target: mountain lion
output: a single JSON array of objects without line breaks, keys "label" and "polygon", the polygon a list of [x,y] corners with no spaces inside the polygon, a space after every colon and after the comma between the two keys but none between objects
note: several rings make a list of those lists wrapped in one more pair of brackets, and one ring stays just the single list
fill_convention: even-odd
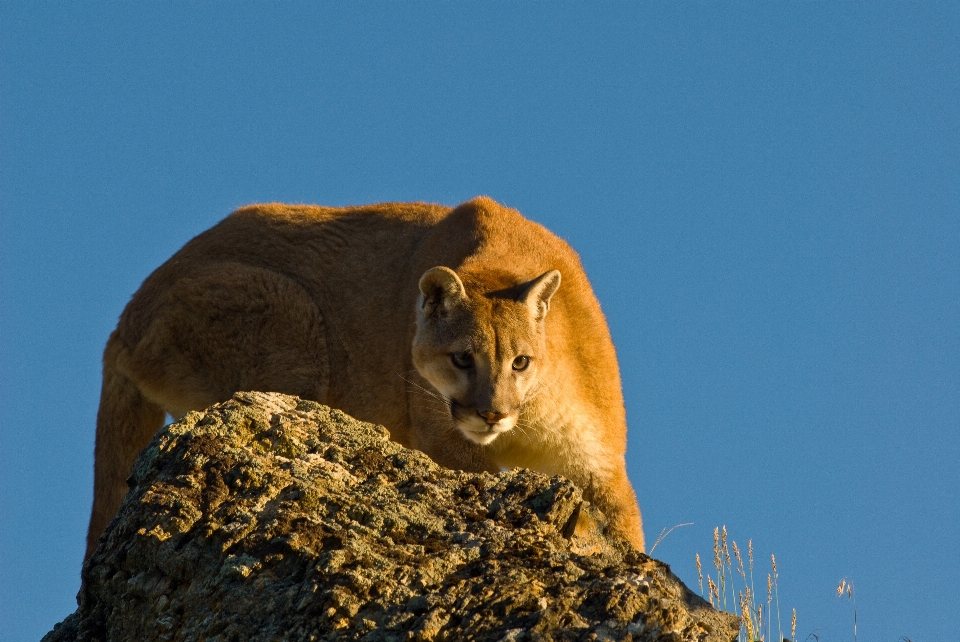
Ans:
[{"label": "mountain lion", "polygon": [[468,471],[495,471],[516,465],[568,477],[608,516],[612,532],[644,550],[641,516],[625,469],[626,421],[617,361],[606,322],[575,251],[543,227],[483,196],[452,209],[423,203],[396,203],[344,208],[273,204],[244,207],[192,240],[145,280],[122,314],[106,346],[96,435],[94,500],[87,541],[87,557],[122,502],[133,460],[166,419],[209,406],[243,390],[282,392],[328,404],[362,420],[384,425],[398,443],[423,451],[441,465]]}]

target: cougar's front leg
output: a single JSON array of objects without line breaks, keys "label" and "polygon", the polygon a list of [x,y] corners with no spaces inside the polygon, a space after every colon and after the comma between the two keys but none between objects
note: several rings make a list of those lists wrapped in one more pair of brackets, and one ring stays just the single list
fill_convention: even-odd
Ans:
[{"label": "cougar's front leg", "polygon": [[612,534],[630,543],[641,552],[645,552],[645,543],[640,512],[634,491],[626,472],[625,466],[621,465],[603,476],[594,475],[583,485],[585,498],[602,511],[609,521],[609,529]]}]

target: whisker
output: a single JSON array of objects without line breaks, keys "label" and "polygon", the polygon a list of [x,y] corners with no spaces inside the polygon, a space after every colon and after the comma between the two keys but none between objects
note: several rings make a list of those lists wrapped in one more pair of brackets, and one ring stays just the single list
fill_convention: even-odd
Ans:
[{"label": "whisker", "polygon": [[421,386],[417,386],[415,383],[412,388],[408,388],[409,391],[435,400],[446,407],[450,407],[450,402],[449,400],[426,389]]},{"label": "whisker", "polygon": [[421,391],[415,390],[411,390],[414,396],[411,398],[411,402],[415,402],[419,408],[436,412],[439,416],[450,417],[450,407],[439,400],[425,395]]},{"label": "whisker", "polygon": [[528,424],[515,423],[515,428],[519,430],[522,435],[530,440],[531,434],[527,432],[529,429],[532,433],[534,431],[534,427]]},{"label": "whisker", "polygon": [[423,405],[418,406],[420,409],[430,413],[437,417],[445,419],[449,419],[451,415],[447,406],[440,405],[438,401],[428,397],[422,397],[420,400]]},{"label": "whisker", "polygon": [[525,437],[530,437],[524,429],[524,427],[519,424],[515,424],[513,428],[517,430]]},{"label": "whisker", "polygon": [[445,397],[431,391],[417,383],[405,377],[397,371],[396,375],[409,384],[415,387],[421,391],[440,401],[449,408],[451,402]]}]

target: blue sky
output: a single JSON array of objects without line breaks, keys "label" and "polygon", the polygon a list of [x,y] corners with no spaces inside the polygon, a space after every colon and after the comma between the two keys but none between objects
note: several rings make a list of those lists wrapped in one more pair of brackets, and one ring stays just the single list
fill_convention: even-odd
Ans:
[{"label": "blue sky", "polygon": [[694,553],[712,557],[712,528],[725,524],[741,546],[751,538],[759,559],[777,554],[782,611],[798,608],[800,640],[815,632],[822,642],[853,639],[853,606],[834,594],[842,576],[856,583],[860,640],[953,640],[960,627],[960,129],[960,6],[952,3],[219,3],[48,3],[0,2],[0,398],[6,415],[0,429],[0,639],[36,640],[74,609],[92,484],[92,456],[101,349],[126,301],[148,274],[193,236],[249,202],[280,201],[340,205],[422,199],[452,205],[485,193],[546,225],[578,249],[609,320],[620,360],[630,428],[628,462],[651,542],[663,528],[682,523],[654,553],[695,588]]}]

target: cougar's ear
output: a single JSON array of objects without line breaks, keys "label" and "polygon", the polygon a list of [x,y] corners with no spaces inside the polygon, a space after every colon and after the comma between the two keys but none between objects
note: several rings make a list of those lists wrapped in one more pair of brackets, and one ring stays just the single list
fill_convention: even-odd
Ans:
[{"label": "cougar's ear", "polygon": [[520,301],[526,304],[535,320],[542,321],[548,312],[551,298],[557,290],[561,282],[561,273],[554,268],[526,284],[526,288],[521,296]]},{"label": "cougar's ear", "polygon": [[422,276],[419,282],[419,287],[421,294],[419,301],[419,306],[425,316],[430,316],[447,312],[458,302],[467,298],[466,292],[463,284],[457,273],[447,267],[437,266],[426,271]]}]

